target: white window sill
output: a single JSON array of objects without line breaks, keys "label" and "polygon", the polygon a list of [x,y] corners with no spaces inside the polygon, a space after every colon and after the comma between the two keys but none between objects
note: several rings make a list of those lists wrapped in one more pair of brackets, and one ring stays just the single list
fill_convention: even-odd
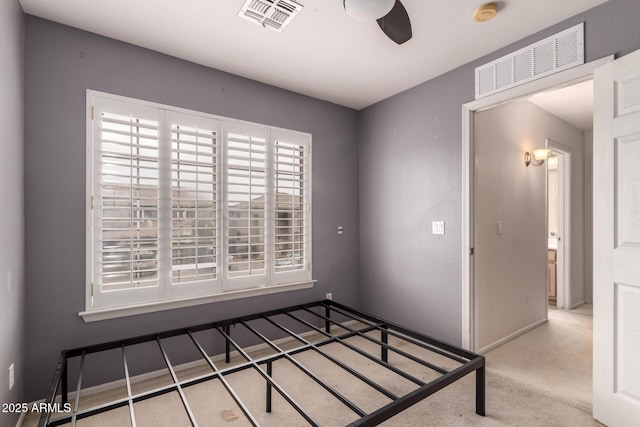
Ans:
[{"label": "white window sill", "polygon": [[136,315],[193,306],[237,299],[255,296],[259,296],[288,291],[292,291],[311,288],[318,281],[314,280],[309,281],[234,291],[223,292],[210,295],[189,297],[120,307],[100,308],[83,311],[79,313],[85,322],[91,322]]}]

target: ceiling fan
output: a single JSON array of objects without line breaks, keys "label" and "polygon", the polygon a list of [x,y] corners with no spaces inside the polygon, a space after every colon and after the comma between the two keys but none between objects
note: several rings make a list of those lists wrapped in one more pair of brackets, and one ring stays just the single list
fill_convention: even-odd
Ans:
[{"label": "ceiling fan", "polygon": [[398,44],[402,44],[412,38],[412,32],[411,23],[407,12],[405,8],[399,0],[343,0],[343,6],[346,12],[351,18],[364,21],[375,19],[382,30],[391,40]]}]

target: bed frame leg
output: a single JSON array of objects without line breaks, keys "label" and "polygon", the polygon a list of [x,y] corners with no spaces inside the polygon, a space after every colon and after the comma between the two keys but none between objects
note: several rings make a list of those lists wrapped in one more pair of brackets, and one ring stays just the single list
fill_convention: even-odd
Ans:
[{"label": "bed frame leg", "polygon": [[[387,344],[388,344],[388,333],[384,330],[388,328],[387,324],[380,327],[382,328],[381,333],[381,339],[382,343]],[[388,351],[387,347],[383,346],[381,346],[381,360],[385,362],[388,362]]]},{"label": "bed frame leg", "polygon": [[[230,343],[228,339],[225,339],[225,361],[226,363],[230,363]],[[230,337],[230,325],[226,324],[224,327],[225,334]]]},{"label": "bed frame leg", "polygon": [[67,403],[68,403],[68,365],[66,357],[65,357],[63,369],[62,373],[61,396],[62,403],[63,405]]},{"label": "bed frame leg", "polygon": [[325,309],[325,318],[326,316],[327,320],[325,320],[325,332],[328,334],[330,334],[330,330],[331,324],[330,320],[328,320],[330,317],[331,312],[330,307],[326,306]]},{"label": "bed frame leg", "polygon": [[485,416],[485,367],[483,362],[483,366],[476,370],[476,414],[483,416]]},{"label": "bed frame leg", "polygon": [[[267,413],[271,413],[272,409],[272,387],[271,383],[267,380],[266,399],[266,411]],[[268,361],[267,362],[267,374],[270,378],[272,375],[272,361],[270,360]]]}]

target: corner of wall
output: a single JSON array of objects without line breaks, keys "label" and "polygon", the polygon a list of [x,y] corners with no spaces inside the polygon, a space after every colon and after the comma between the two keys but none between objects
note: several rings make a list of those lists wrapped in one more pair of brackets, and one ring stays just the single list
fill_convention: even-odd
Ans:
[{"label": "corner of wall", "polygon": [[[0,2],[0,70],[0,92],[3,96],[0,100],[0,126],[3,130],[3,143],[2,147],[3,165],[0,169],[0,206],[2,206],[3,216],[0,226],[0,241],[3,247],[0,253],[0,343],[0,403],[21,403],[24,398],[24,344],[25,338],[24,327],[25,319],[24,252],[24,104],[24,42],[25,16],[17,0]],[[8,413],[3,411],[0,415],[0,425],[14,425],[19,419],[19,413]],[[9,365],[13,365],[14,385],[9,391]]]}]

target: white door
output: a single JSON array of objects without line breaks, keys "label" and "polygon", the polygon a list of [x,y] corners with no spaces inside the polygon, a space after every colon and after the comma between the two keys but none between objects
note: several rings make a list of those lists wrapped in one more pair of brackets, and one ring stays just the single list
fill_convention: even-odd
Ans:
[{"label": "white door", "polygon": [[594,72],[595,95],[594,112],[593,218],[594,236],[593,276],[594,296],[594,379],[594,417],[610,427],[640,425],[640,50],[603,66]]}]

